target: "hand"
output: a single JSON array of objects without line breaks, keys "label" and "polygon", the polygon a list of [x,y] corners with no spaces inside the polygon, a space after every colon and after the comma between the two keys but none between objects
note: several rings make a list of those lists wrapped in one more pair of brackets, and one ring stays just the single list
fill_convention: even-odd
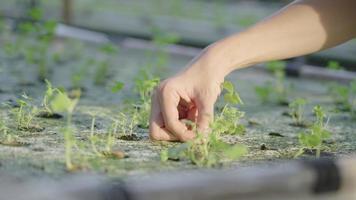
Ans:
[{"label": "hand", "polygon": [[195,134],[188,125],[184,124],[184,120],[189,120],[197,124],[198,131],[203,132],[209,129],[209,123],[213,120],[214,112],[214,105],[220,92],[220,85],[223,81],[223,77],[220,81],[217,77],[210,76],[210,74],[215,74],[208,71],[197,68],[191,67],[181,73],[162,82],[156,89],[152,96],[152,104],[150,120],[150,138],[153,140],[178,141],[184,142],[194,138]]}]

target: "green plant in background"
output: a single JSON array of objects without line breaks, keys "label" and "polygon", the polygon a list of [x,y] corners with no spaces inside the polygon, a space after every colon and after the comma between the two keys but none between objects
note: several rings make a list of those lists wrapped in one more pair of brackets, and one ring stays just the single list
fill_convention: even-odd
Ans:
[{"label": "green plant in background", "polygon": [[252,15],[244,15],[246,16],[239,17],[238,20],[238,25],[239,25],[246,28],[254,24],[258,21],[258,18],[256,16]]},{"label": "green plant in background", "polygon": [[344,70],[344,67],[341,66],[339,62],[335,61],[331,60],[333,61],[329,61],[327,64],[327,68],[333,70]]},{"label": "green plant in background", "polygon": [[159,84],[160,80],[158,77],[155,77],[150,73],[145,70],[141,70],[138,76],[135,80],[135,86],[134,90],[139,94],[140,100],[134,105],[137,109],[137,113],[138,117],[139,125],[142,128],[148,128],[149,115],[151,106],[151,96],[153,91],[155,87]]},{"label": "green plant in background", "polygon": [[84,88],[84,84],[83,82],[88,75],[90,68],[95,65],[95,60],[92,58],[87,58],[89,59],[84,59],[82,63],[80,63],[79,67],[75,69],[71,75],[71,84],[73,89],[77,89],[81,90]]},{"label": "green plant in background", "polygon": [[268,82],[264,85],[266,86],[256,86],[255,88],[255,92],[261,101],[263,103],[267,103],[270,99],[271,95],[273,91],[273,90],[272,86],[270,82]]},{"label": "green plant in background", "polygon": [[153,37],[152,40],[155,47],[154,51],[148,53],[148,59],[149,57],[148,66],[146,67],[150,68],[151,73],[158,76],[162,76],[166,70],[169,63],[170,56],[166,49],[169,45],[179,42],[180,38],[179,34],[164,31],[157,27],[153,27],[152,29],[152,33]]},{"label": "green plant in background", "polygon": [[274,86],[273,84],[274,90],[274,92],[277,96],[277,101],[278,103],[282,103],[287,102],[287,91],[285,85],[285,74],[286,62],[284,61],[273,61],[267,63],[267,69],[273,73],[275,77]]},{"label": "green plant in background", "polygon": [[263,86],[259,86],[255,87],[255,91],[257,95],[261,100],[262,103],[265,103],[271,100],[271,96],[275,98],[273,100],[282,105],[288,104],[287,93],[287,89],[285,85],[285,74],[286,62],[284,61],[270,61],[272,62],[268,62],[266,66],[269,71],[273,73],[274,77],[274,78],[273,82],[268,82]]},{"label": "green plant in background", "polygon": [[297,98],[289,104],[290,112],[291,115],[295,125],[300,126],[305,124],[304,121],[303,117],[304,111],[305,106],[307,102],[306,99],[302,98]]},{"label": "green plant in background", "polygon": [[333,100],[336,105],[338,110],[350,112],[353,117],[354,115],[355,110],[356,86],[356,80],[353,80],[348,86],[346,85],[339,85],[341,84],[334,83],[329,86],[329,90],[328,90]]},{"label": "green plant in background", "polygon": [[194,164],[201,167],[211,167],[216,166],[226,160],[235,160],[247,153],[247,148],[243,145],[238,144],[232,145],[225,142],[221,139],[221,134],[240,134],[244,132],[244,127],[238,123],[243,114],[234,107],[230,105],[241,104],[242,102],[232,83],[227,81],[222,84],[222,86],[226,91],[224,97],[224,101],[227,103],[221,112],[210,125],[210,130],[207,135],[199,132],[193,122],[187,121],[187,125],[191,127],[196,134],[196,138],[186,143],[161,151],[161,160],[165,161],[169,159],[177,160],[182,159],[189,159]]},{"label": "green plant in background", "polygon": [[119,50],[117,46],[115,46],[112,44],[105,44],[99,49],[101,53],[103,58],[102,59],[98,61],[96,69],[94,74],[94,83],[97,85],[104,85],[108,79],[110,66],[113,62],[113,56],[117,54]]},{"label": "green plant in background", "polygon": [[351,115],[355,120],[356,118],[356,80],[355,80],[350,83],[350,95],[349,99],[350,105],[350,111]]},{"label": "green plant in background", "polygon": [[321,150],[323,146],[323,141],[331,137],[331,132],[327,130],[327,126],[329,119],[329,117],[326,122],[327,123],[324,122],[326,117],[325,111],[320,105],[314,107],[313,111],[316,117],[316,119],[313,125],[309,128],[307,132],[300,132],[298,136],[300,145],[300,149],[295,156],[296,157],[297,157],[303,154],[306,149],[315,149],[316,151],[316,157],[319,158],[320,156]]},{"label": "green plant in background", "polygon": [[125,84],[123,82],[117,81],[111,88],[111,92],[114,93],[118,93],[119,92],[124,88]]},{"label": "green plant in background", "polygon": [[[37,66],[38,76],[39,80],[43,81],[48,77],[50,64],[48,58],[50,58],[50,46],[54,38],[55,34],[55,30],[57,25],[55,21],[44,20],[43,15],[42,9],[37,7],[30,9],[28,15],[31,20],[24,22],[19,25],[19,28],[22,34],[22,39],[19,41],[23,41],[24,53],[27,63]],[[29,38],[25,40],[23,38]]]},{"label": "green plant in background", "polygon": [[62,128],[62,132],[64,137],[65,145],[65,161],[67,170],[71,171],[75,169],[75,165],[73,165],[72,158],[72,152],[73,148],[76,144],[76,140],[74,134],[74,128],[72,124],[72,116],[75,108],[79,100],[80,99],[70,99],[66,93],[64,92],[60,92],[56,94],[51,102],[51,108],[56,112],[62,112],[66,114],[66,127]]}]

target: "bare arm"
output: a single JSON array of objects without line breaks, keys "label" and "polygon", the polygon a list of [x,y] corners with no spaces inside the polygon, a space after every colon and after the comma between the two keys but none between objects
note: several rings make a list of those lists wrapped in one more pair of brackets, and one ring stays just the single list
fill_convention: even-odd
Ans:
[{"label": "bare arm", "polygon": [[213,117],[215,101],[220,92],[220,85],[227,74],[236,69],[267,61],[283,59],[307,54],[331,47],[356,37],[356,0],[300,0],[292,3],[273,15],[244,31],[221,40],[209,46],[197,57],[189,63],[187,68],[175,76],[168,79],[162,83],[154,96],[150,124],[150,135],[152,139],[161,140],[178,140],[183,141],[191,139],[194,135],[179,120],[185,118],[197,122],[199,129],[206,129]]},{"label": "bare arm", "polygon": [[197,64],[204,63],[204,68],[210,68],[207,63],[211,64],[211,68],[218,67],[225,75],[235,69],[266,61],[283,59],[308,54],[328,48],[332,47],[351,39],[356,36],[356,0],[300,0],[292,3],[273,15],[267,18],[243,32],[231,36],[221,40],[213,44],[206,49],[204,53],[199,56],[192,65]]}]

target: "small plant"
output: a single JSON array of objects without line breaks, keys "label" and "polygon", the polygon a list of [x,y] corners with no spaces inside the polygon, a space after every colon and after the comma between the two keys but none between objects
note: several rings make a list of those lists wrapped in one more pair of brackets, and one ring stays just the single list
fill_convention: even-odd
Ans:
[{"label": "small plant", "polygon": [[109,73],[109,68],[112,62],[113,56],[118,53],[118,48],[115,46],[111,44],[105,44],[100,48],[100,52],[101,52],[103,58],[99,61],[98,60],[96,71],[95,70],[94,83],[97,85],[103,85],[106,83]]},{"label": "small plant", "polygon": [[270,83],[269,82],[265,85],[267,86],[257,86],[255,87],[255,91],[257,95],[261,101],[263,103],[267,103],[269,101],[271,94],[273,91],[273,90]]},{"label": "small plant", "polygon": [[285,74],[286,62],[284,61],[274,61],[267,63],[267,69],[271,71],[274,75],[275,77],[274,87],[274,91],[277,96],[277,102],[283,104],[286,102],[287,102],[287,91],[285,87]]},{"label": "small plant", "polygon": [[356,80],[355,80],[350,83],[350,95],[349,99],[350,105],[350,111],[351,115],[355,120],[356,118]]},{"label": "small plant", "polygon": [[73,112],[79,100],[80,99],[70,99],[66,93],[64,92],[60,92],[56,94],[51,102],[51,108],[56,112],[62,112],[66,114],[66,125],[67,126],[62,129],[63,136],[64,134],[65,148],[65,158],[66,166],[67,170],[71,171],[75,169],[75,165],[73,165],[72,158],[72,150],[76,143],[76,140],[74,136],[74,129],[72,123],[72,118]]},{"label": "small plant", "polygon": [[40,8],[36,7],[29,10],[28,16],[32,20],[24,22],[19,25],[19,29],[26,40],[20,39],[20,41],[27,41],[23,42],[24,54],[26,61],[30,64],[37,66],[38,77],[40,81],[44,81],[48,77],[50,64],[48,58],[50,58],[49,53],[50,45],[54,38],[55,34],[56,22],[52,21],[45,20],[44,22],[40,22],[43,18],[43,12]]},{"label": "small plant", "polygon": [[335,61],[329,61],[327,64],[327,68],[333,70],[344,70],[344,67],[341,66],[339,62]]},{"label": "small plant", "polygon": [[36,127],[32,122],[35,116],[38,114],[39,110],[37,107],[32,104],[32,99],[25,94],[23,94],[20,99],[17,100],[18,107],[13,109],[12,112],[14,115],[16,119],[17,127],[18,130],[28,130],[34,128],[36,129],[37,125]]},{"label": "small plant", "polygon": [[210,132],[206,135],[198,132],[196,126],[193,122],[187,121],[187,125],[191,127],[196,134],[196,139],[169,149],[163,150],[161,153],[161,160],[165,161],[169,159],[177,160],[187,158],[194,164],[200,167],[212,167],[221,163],[225,160],[235,160],[246,154],[247,148],[242,145],[231,145],[221,140],[220,136],[223,134],[240,134],[244,132],[244,127],[238,123],[243,114],[235,108],[230,106],[231,105],[242,103],[242,102],[232,83],[227,81],[222,84],[222,87],[227,91],[224,95],[224,101],[227,103],[224,107],[222,111],[210,125]]},{"label": "small plant", "polygon": [[114,93],[118,93],[119,92],[124,88],[125,84],[123,82],[117,81],[111,88],[111,92]]},{"label": "small plant", "polygon": [[218,132],[226,134],[241,134],[245,132],[245,127],[241,124],[239,123],[240,119],[244,116],[244,112],[239,111],[236,107],[233,107],[233,105],[243,104],[243,103],[239,95],[235,90],[234,86],[231,82],[227,81],[226,81],[222,84],[222,88],[227,92],[224,95],[224,102],[226,103],[219,115],[215,117],[216,119],[214,123],[210,126],[217,132]]},{"label": "small plant", "polygon": [[137,112],[139,124],[140,127],[144,128],[148,128],[149,115],[150,111],[151,103],[151,98],[152,92],[157,85],[159,84],[160,80],[159,78],[155,77],[154,78],[151,74],[144,70],[142,70],[138,78],[136,78],[135,83],[135,91],[139,94],[140,100],[134,105],[136,108],[138,112]]},{"label": "small plant", "polygon": [[330,85],[329,90],[329,92],[332,98],[338,109],[338,110],[350,112],[353,117],[356,109],[355,107],[356,91],[356,79],[349,84],[349,86],[337,84],[335,83]]},{"label": "small plant", "polygon": [[169,45],[177,43],[180,39],[179,35],[175,33],[164,31],[162,30],[158,27],[153,27],[151,31],[153,36],[152,41],[154,45],[154,51],[152,51],[148,52],[148,63],[146,67],[149,68],[151,73],[158,76],[162,76],[164,72],[166,72],[167,67],[169,63],[170,56],[166,49]]},{"label": "small plant", "polygon": [[282,61],[271,61],[273,62],[268,62],[266,66],[269,71],[273,73],[274,77],[274,81],[272,83],[268,82],[267,82],[266,86],[259,86],[254,89],[256,93],[260,98],[263,103],[269,102],[270,98],[271,97],[275,97],[274,101],[275,101],[279,104],[283,105],[287,104],[288,105],[287,93],[287,89],[285,85],[285,74],[286,62]]},{"label": "small plant", "polygon": [[315,106],[313,110],[314,113],[316,117],[316,120],[309,130],[307,132],[303,132],[299,133],[298,138],[299,136],[300,149],[296,155],[294,156],[297,157],[303,154],[306,149],[315,149],[316,151],[316,157],[319,158],[320,156],[321,150],[323,146],[323,141],[331,137],[331,132],[327,130],[328,118],[325,124],[324,122],[326,117],[325,112],[321,106]]},{"label": "small plant", "polygon": [[305,124],[304,119],[303,121],[304,108],[307,102],[305,99],[301,98],[298,98],[289,104],[290,112],[292,118],[294,122],[294,125],[299,126],[304,126]]}]

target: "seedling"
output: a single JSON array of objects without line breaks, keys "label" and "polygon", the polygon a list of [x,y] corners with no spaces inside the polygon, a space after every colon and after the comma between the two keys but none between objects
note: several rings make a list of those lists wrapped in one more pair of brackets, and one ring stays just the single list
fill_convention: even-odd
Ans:
[{"label": "seedling", "polygon": [[331,84],[329,88],[329,92],[334,101],[335,104],[339,105],[339,108],[342,110],[349,110],[349,97],[350,93],[349,92],[349,88],[346,86],[334,83],[335,84]]},{"label": "seedling", "polygon": [[355,80],[350,83],[350,98],[349,98],[350,104],[350,108],[351,112],[350,110],[351,115],[355,120],[356,118],[356,80]]},{"label": "seedling", "polygon": [[216,166],[221,163],[225,160],[236,160],[242,156],[247,153],[247,148],[243,145],[231,145],[222,141],[219,136],[221,133],[213,131],[206,135],[202,134],[196,131],[196,127],[194,129],[197,135],[195,139],[186,143],[178,145],[178,146],[161,151],[161,161],[166,161],[169,159],[173,160],[188,159],[194,164],[200,167],[212,167]]},{"label": "seedling", "polygon": [[330,85],[329,89],[329,92],[331,95],[333,99],[335,104],[336,104],[338,109],[342,111],[348,111],[350,112],[352,117],[354,117],[356,108],[355,104],[356,94],[356,79],[349,84],[349,86],[340,85],[335,83]]},{"label": "seedling", "polygon": [[124,88],[125,84],[122,82],[117,81],[111,88],[111,92],[114,93],[118,93],[119,92]]},{"label": "seedling", "polygon": [[226,103],[222,110],[220,114],[215,117],[216,118],[215,122],[211,125],[214,131],[219,133],[230,134],[234,135],[235,134],[241,134],[245,132],[245,127],[241,124],[239,123],[240,119],[244,116],[244,112],[239,111],[235,106],[239,104],[243,104],[243,103],[239,95],[235,90],[234,86],[231,82],[227,81],[226,81],[222,84],[222,88],[227,92],[224,95],[224,102]]},{"label": "seedling", "polygon": [[65,146],[65,158],[66,166],[67,170],[71,171],[75,169],[75,167],[72,162],[72,151],[73,147],[76,143],[76,141],[74,135],[74,129],[72,123],[72,115],[75,108],[79,100],[80,99],[70,99],[66,93],[64,92],[60,92],[55,95],[55,96],[51,102],[51,108],[56,112],[61,112],[65,113],[67,119],[66,123],[66,127],[62,128],[62,132],[64,136]]},{"label": "seedling", "polygon": [[333,70],[344,70],[344,67],[341,66],[339,62],[335,61],[331,60],[333,61],[329,61],[327,64],[327,68]]},{"label": "seedling", "polygon": [[32,104],[32,99],[25,94],[23,94],[20,99],[17,100],[18,107],[13,109],[12,112],[16,118],[17,128],[19,130],[28,130],[35,127],[32,123],[33,120],[36,115],[38,114],[39,110],[37,107]]},{"label": "seedling", "polygon": [[325,112],[321,106],[315,106],[313,110],[314,113],[316,117],[316,120],[309,130],[307,132],[303,132],[299,133],[298,138],[299,136],[300,149],[294,157],[298,157],[303,154],[306,149],[315,149],[316,151],[316,157],[319,158],[320,156],[321,150],[323,146],[323,141],[331,137],[331,132],[327,130],[327,126],[329,119],[329,117],[327,120],[325,124],[324,122],[326,117]]},{"label": "seedling", "polygon": [[22,45],[25,51],[25,57],[28,63],[37,66],[38,76],[39,80],[43,81],[48,78],[49,70],[49,62],[47,59],[52,56],[49,56],[49,52],[50,45],[53,40],[56,26],[56,22],[50,21],[38,22],[43,19],[43,14],[40,8],[34,7],[36,8],[31,9],[28,14],[31,20],[30,22],[25,22],[20,24],[19,28],[24,37],[27,39],[27,42]]},{"label": "seedling", "polygon": [[267,63],[267,69],[271,71],[274,75],[275,77],[274,86],[273,84],[274,92],[277,96],[277,102],[281,104],[285,104],[283,103],[287,102],[287,91],[285,87],[285,74],[286,62],[284,61],[274,61]]},{"label": "seedling", "polygon": [[288,106],[287,94],[287,90],[285,86],[285,72],[286,62],[282,61],[273,61],[267,63],[267,69],[271,72],[272,72],[274,76],[274,80],[272,83],[268,81],[265,85],[267,86],[257,86],[255,89],[256,94],[260,97],[262,103],[266,103],[270,100],[270,96],[275,98],[273,100],[279,104],[283,105],[287,104]]},{"label": "seedling", "polygon": [[257,86],[255,87],[255,91],[257,95],[261,101],[263,103],[267,103],[269,101],[271,94],[273,91],[272,86],[271,88],[271,83],[268,82],[266,85],[267,86]]},{"label": "seedling", "polygon": [[100,52],[101,52],[103,58],[99,61],[98,60],[96,71],[95,70],[94,83],[97,85],[103,85],[106,83],[109,73],[109,67],[113,61],[112,60],[114,55],[117,54],[118,50],[119,49],[115,46],[111,44],[105,44],[100,48]]},{"label": "seedling", "polygon": [[180,39],[179,35],[175,33],[169,32],[164,31],[157,27],[153,27],[151,31],[153,36],[152,40],[155,48],[154,51],[152,51],[148,52],[148,60],[146,68],[149,68],[153,75],[162,76],[167,68],[167,67],[169,63],[170,56],[166,49],[169,45],[177,43]]},{"label": "seedling", "polygon": [[151,96],[154,88],[159,84],[160,80],[159,78],[155,77],[154,78],[151,74],[144,70],[141,70],[139,77],[135,79],[135,90],[139,95],[140,99],[137,104],[136,102],[135,108],[136,107],[138,111],[137,115],[138,115],[139,126],[143,128],[148,128],[149,115],[150,111],[151,103]]},{"label": "seedling", "polygon": [[289,104],[290,112],[292,118],[294,122],[294,125],[299,126],[305,126],[305,123],[303,119],[304,109],[305,106],[307,102],[305,99],[301,98],[298,98]]}]

